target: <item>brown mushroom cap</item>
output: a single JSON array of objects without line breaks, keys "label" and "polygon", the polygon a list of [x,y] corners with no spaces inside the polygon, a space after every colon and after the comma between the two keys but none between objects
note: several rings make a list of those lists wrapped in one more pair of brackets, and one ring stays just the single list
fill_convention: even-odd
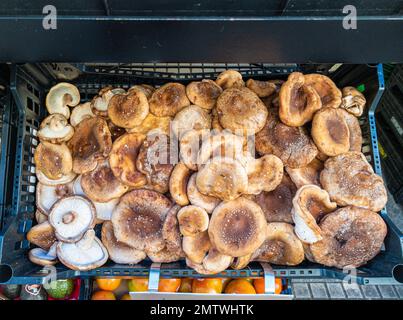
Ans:
[{"label": "brown mushroom cap", "polygon": [[61,199],[52,206],[49,216],[49,222],[55,230],[56,239],[66,242],[76,242],[81,239],[86,231],[94,227],[96,214],[94,205],[87,199],[81,196],[69,196]]},{"label": "brown mushroom cap", "polygon": [[317,224],[325,215],[335,210],[337,206],[336,202],[331,202],[330,199],[329,194],[324,190],[315,185],[305,185],[298,190],[293,200],[293,206],[292,215],[295,226],[295,232],[299,239],[305,243],[314,243],[322,239],[321,231]]},{"label": "brown mushroom cap", "polygon": [[191,130],[187,132],[182,135],[179,142],[180,156],[181,161],[191,170],[196,171],[198,170],[198,166],[197,160],[199,151],[203,141],[210,135],[210,130],[204,129],[206,130]]},{"label": "brown mushroom cap", "polygon": [[74,134],[74,130],[72,126],[70,126],[66,117],[60,114],[52,114],[45,118],[42,122],[40,126],[40,130],[38,132],[38,136],[41,141],[48,141],[54,143],[60,143],[68,141]]},{"label": "brown mushroom cap", "polygon": [[340,268],[349,267],[358,267],[366,263],[377,255],[380,251],[387,232],[386,224],[380,216],[374,212],[364,209],[352,206],[348,206],[337,210],[329,214],[321,221],[320,226],[323,239],[309,246],[310,252],[314,260],[318,263],[328,266]]},{"label": "brown mushroom cap", "polygon": [[152,95],[152,94],[155,90],[156,89],[152,86],[147,84],[142,84],[140,85],[135,85],[129,88],[128,90],[129,94],[131,91],[139,91],[145,94],[148,100],[149,99],[150,99]]},{"label": "brown mushroom cap", "polygon": [[202,208],[193,205],[189,205],[182,208],[178,211],[177,216],[180,231],[183,236],[194,236],[199,233],[206,231],[208,229],[209,221],[209,217],[206,211]]},{"label": "brown mushroom cap", "polygon": [[189,200],[187,194],[187,186],[189,178],[192,172],[186,165],[180,162],[174,168],[171,174],[169,181],[169,191],[171,196],[175,202],[179,205],[184,206],[189,204]]},{"label": "brown mushroom cap", "polygon": [[33,227],[28,231],[27,236],[27,240],[31,243],[45,250],[49,250],[51,247],[57,240],[55,236],[55,231],[51,225],[48,221],[46,221],[39,224],[38,224]]},{"label": "brown mushroom cap", "polygon": [[248,254],[248,255],[240,257],[237,257],[233,258],[233,262],[231,264],[231,268],[235,269],[236,270],[244,269],[248,265],[251,260],[253,254]]},{"label": "brown mushroom cap", "polygon": [[215,208],[221,201],[220,199],[202,194],[198,189],[196,183],[196,179],[197,173],[193,173],[189,179],[187,186],[187,195],[189,200],[191,204],[202,208],[206,210],[207,213],[212,213]]},{"label": "brown mushroom cap", "polygon": [[222,88],[218,85],[212,80],[206,79],[201,80],[203,81],[193,82],[189,83],[186,88],[186,92],[189,99],[192,103],[201,107],[205,109],[210,110],[215,106],[217,99],[222,92]]},{"label": "brown mushroom cap", "polygon": [[295,168],[285,167],[285,169],[296,186],[299,188],[305,185],[311,184],[315,185],[320,186],[320,174],[324,167],[324,163],[316,158],[307,165],[307,166],[299,168]]},{"label": "brown mushroom cap", "polygon": [[314,113],[322,107],[321,98],[314,88],[306,84],[306,80],[303,74],[298,72],[292,72],[289,76],[286,82],[282,86],[279,93],[279,116],[282,122],[287,125],[293,127],[299,127],[312,120]]},{"label": "brown mushroom cap", "polygon": [[113,96],[119,94],[124,94],[125,90],[121,88],[118,88],[106,87],[102,89],[99,92],[98,96],[95,96],[91,102],[91,104],[92,112],[96,115],[102,117],[108,117],[108,111],[109,103]]},{"label": "brown mushroom cap", "polygon": [[253,260],[263,262],[267,262],[279,265],[290,265],[292,266],[300,264],[304,259],[304,249],[302,243],[295,234],[291,224],[278,222],[280,223],[269,223],[267,226],[267,236],[265,241],[263,244],[254,254]]},{"label": "brown mushroom cap", "polygon": [[145,136],[141,134],[131,133],[127,133],[117,139],[113,144],[109,159],[109,161],[113,174],[123,183],[132,187],[139,188],[147,184],[147,177],[139,171],[136,166],[136,163],[140,149],[145,138]]},{"label": "brown mushroom cap", "polygon": [[156,252],[162,250],[165,244],[162,234],[163,223],[167,213],[172,205],[168,198],[161,194],[151,190],[140,189],[131,191],[122,196],[120,201],[113,213],[111,219],[117,240],[126,244],[139,250],[144,250]]},{"label": "brown mushroom cap", "polygon": [[235,257],[244,256],[253,252],[264,242],[266,235],[266,225],[267,225],[263,211],[256,203],[243,197],[231,201],[223,202],[215,208],[211,216],[208,232],[212,245],[223,254]]},{"label": "brown mushroom cap", "polygon": [[226,201],[235,199],[247,191],[248,183],[248,178],[246,170],[239,161],[229,158],[215,157],[207,162],[198,172],[196,178],[196,184],[199,191],[203,194],[221,199]]},{"label": "brown mushroom cap", "polygon": [[121,183],[114,175],[108,161],[104,159],[104,161],[98,163],[97,167],[93,171],[86,173],[81,176],[81,186],[86,196],[93,201],[105,203],[113,199],[118,198],[124,194],[128,190],[128,186]]},{"label": "brown mushroom cap", "polygon": [[341,92],[330,78],[326,76],[318,74],[308,74],[304,76],[306,85],[311,87],[315,89],[315,90],[319,95],[321,100],[322,108],[332,107],[333,108],[338,108],[341,103],[341,99],[342,95]]},{"label": "brown mushroom cap", "polygon": [[182,241],[181,234],[179,228],[179,224],[177,214],[181,207],[175,204],[168,212],[165,219],[162,230],[162,235],[165,242],[165,246],[168,251],[174,254],[182,256],[184,255],[182,248]]},{"label": "brown mushroom cap", "polygon": [[367,161],[365,157],[362,153],[352,151],[335,157],[329,158],[324,165],[325,167],[321,174],[320,180],[323,187],[329,194],[332,201],[334,201],[340,206],[352,205],[368,209],[376,212],[381,210],[386,205],[387,199],[387,193],[382,178],[375,174],[371,166]]},{"label": "brown mushroom cap", "polygon": [[137,90],[133,90],[125,94],[117,94],[112,97],[109,102],[108,109],[108,115],[110,119],[116,126],[124,128],[133,128],[141,124],[149,113],[149,106],[146,94],[144,92]]},{"label": "brown mushroom cap", "polygon": [[268,115],[267,108],[257,95],[247,88],[231,88],[224,91],[217,100],[217,105],[216,107],[220,124],[225,128],[238,135],[252,135],[260,131],[265,125]]},{"label": "brown mushroom cap", "polygon": [[263,98],[267,97],[273,94],[277,91],[277,87],[278,87],[275,82],[268,80],[270,81],[263,81],[251,79],[250,79],[246,81],[246,86],[251,90],[259,96],[257,97]]},{"label": "brown mushroom cap", "polygon": [[335,156],[349,151],[350,147],[350,134],[348,125],[344,116],[345,111],[341,109],[325,108],[316,113],[313,119],[311,133],[314,141],[319,150],[329,156]]},{"label": "brown mushroom cap", "polygon": [[216,108],[213,108],[211,113],[212,121],[212,128],[215,132],[216,133],[220,132],[225,129],[221,126],[221,125],[219,121],[219,117]]},{"label": "brown mushroom cap", "polygon": [[61,82],[51,88],[49,92],[46,97],[46,107],[49,113],[52,114],[58,113],[63,115],[68,119],[70,115],[70,111],[68,106],[73,106],[77,105],[80,101],[80,94],[78,89],[74,85],[65,82]]},{"label": "brown mushroom cap", "polygon": [[207,231],[196,234],[195,236],[184,236],[182,242],[182,247],[187,259],[197,264],[201,264],[204,258],[211,247],[209,236]]},{"label": "brown mushroom cap", "polygon": [[116,263],[121,264],[136,264],[146,258],[145,252],[131,247],[117,240],[114,234],[112,222],[108,221],[103,223],[102,230],[102,243],[106,248],[108,252],[110,259]]},{"label": "brown mushroom cap", "polygon": [[127,132],[126,129],[119,127],[114,124],[113,123],[109,118],[107,121],[107,122],[109,130],[110,130],[112,141],[113,142],[118,138]]},{"label": "brown mushroom cap", "polygon": [[255,196],[254,200],[262,209],[265,215],[267,222],[282,222],[293,223],[291,214],[292,206],[292,200],[294,197],[297,190],[295,185],[287,174],[284,174],[281,182],[276,189],[270,192],[262,192]]},{"label": "brown mushroom cap", "polygon": [[76,127],[74,135],[68,143],[68,145],[72,152],[73,160],[73,171],[78,174],[81,174],[95,169],[98,160],[106,158],[111,150],[112,144],[111,134],[106,121],[98,117],[88,118],[81,121]]},{"label": "brown mushroom cap", "polygon": [[36,203],[37,207],[43,214],[48,215],[51,208],[56,201],[65,196],[72,195],[73,191],[72,184],[57,185],[53,186],[48,186],[38,182],[36,189]]},{"label": "brown mushroom cap", "polygon": [[170,134],[170,127],[171,117],[158,117],[150,113],[149,113],[142,123],[140,125],[130,129],[126,130],[131,133],[136,133],[146,135],[152,130],[153,131],[160,131],[165,134],[168,135]]},{"label": "brown mushroom cap", "polygon": [[85,271],[94,269],[101,266],[107,262],[108,258],[108,254],[107,250],[99,239],[95,236],[95,232],[92,230],[88,230],[80,241],[73,243],[59,242],[57,246],[57,255],[59,259],[64,265],[73,270]]},{"label": "brown mushroom cap", "polygon": [[150,99],[149,104],[150,112],[154,114],[155,116],[164,117],[170,116],[171,117],[175,116],[176,113],[182,109],[190,105],[190,101],[186,95],[186,91],[185,86],[179,83],[168,83],[155,90]]},{"label": "brown mushroom cap", "polygon": [[257,152],[262,155],[267,154],[273,154],[280,158],[283,162],[284,166],[294,168],[303,167],[309,164],[316,156],[318,152],[317,148],[304,127],[291,127],[281,123],[278,119],[277,112],[271,108],[268,120],[264,128],[260,132],[256,134],[256,139],[255,143]]},{"label": "brown mushroom cap", "polygon": [[92,111],[91,104],[91,102],[86,102],[75,107],[72,111],[70,118],[70,124],[74,127],[78,125],[82,120],[86,118],[90,118],[95,116]]},{"label": "brown mushroom cap", "polygon": [[35,151],[34,158],[37,173],[40,172],[44,174],[48,179],[53,180],[57,180],[62,178],[65,176],[69,176],[72,172],[72,168],[73,164],[72,155],[68,147],[64,144],[53,144],[49,142],[43,141],[38,146]]},{"label": "brown mushroom cap", "polygon": [[177,113],[174,118],[171,125],[171,129],[173,134],[180,139],[184,133],[195,130],[210,129],[211,127],[211,117],[209,113],[204,109],[198,106],[194,105],[189,106],[184,108]]},{"label": "brown mushroom cap", "polygon": [[219,74],[215,82],[218,85],[224,90],[232,87],[244,87],[245,85],[244,80],[243,82],[242,76],[238,71],[234,70],[225,70]]},{"label": "brown mushroom cap", "polygon": [[360,117],[363,113],[366,104],[366,100],[364,95],[354,87],[348,86],[349,87],[344,87],[342,90],[342,98],[340,107],[344,109],[351,114],[357,117]]},{"label": "brown mushroom cap", "polygon": [[183,257],[184,259],[184,252],[180,253],[179,251],[172,251],[165,247],[163,249],[157,252],[147,251],[147,255],[152,262],[159,263],[169,263],[181,260]]},{"label": "brown mushroom cap", "polygon": [[358,119],[353,115],[342,109],[340,109],[340,111],[344,117],[345,120],[349,130],[349,144],[350,146],[349,151],[355,151],[360,152],[362,147],[362,133],[360,125]]},{"label": "brown mushroom cap", "polygon": [[248,175],[248,185],[246,193],[249,194],[258,194],[263,191],[269,192],[275,189],[281,182],[283,175],[283,164],[281,160],[277,157],[273,155],[265,155],[258,159],[253,159],[253,157],[251,161],[248,161],[247,171]]},{"label": "brown mushroom cap", "polygon": [[165,193],[169,191],[169,179],[174,167],[173,161],[171,159],[171,155],[170,140],[168,136],[159,132],[154,134],[149,134],[142,144],[137,156],[136,166],[139,171],[147,177],[148,185],[158,192]]}]

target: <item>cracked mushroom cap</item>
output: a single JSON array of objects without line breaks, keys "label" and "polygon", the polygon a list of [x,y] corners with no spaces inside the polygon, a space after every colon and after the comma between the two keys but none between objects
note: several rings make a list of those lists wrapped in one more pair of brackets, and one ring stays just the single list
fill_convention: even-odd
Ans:
[{"label": "cracked mushroom cap", "polygon": [[211,247],[209,236],[207,231],[196,234],[195,236],[184,236],[182,240],[182,247],[186,257],[186,259],[191,261],[196,264],[201,264],[206,255]]},{"label": "cracked mushroom cap", "polygon": [[156,191],[163,193],[168,193],[170,177],[175,165],[171,159],[171,149],[170,140],[168,136],[159,132],[148,135],[142,144],[137,155],[136,166],[139,171],[147,177],[147,184]]},{"label": "cracked mushroom cap", "polygon": [[298,190],[293,200],[293,206],[292,215],[295,226],[295,232],[299,239],[305,243],[313,243],[322,240],[321,231],[317,223],[327,214],[333,211],[337,208],[337,204],[330,201],[329,193],[315,185],[305,185]]},{"label": "cracked mushroom cap", "polygon": [[293,207],[292,203],[292,199],[293,199],[297,190],[295,185],[287,174],[285,173],[280,184],[273,191],[269,192],[264,191],[254,197],[254,201],[261,207],[265,215],[267,222],[282,222],[293,223],[291,212]]},{"label": "cracked mushroom cap", "polygon": [[193,205],[189,205],[182,208],[178,211],[177,216],[180,231],[183,236],[194,236],[198,234],[207,230],[209,225],[209,217],[206,211],[202,208]]},{"label": "cracked mushroom cap", "polygon": [[141,91],[137,90],[132,90],[127,93],[123,94],[116,94],[110,99],[107,112],[110,119],[116,126],[129,129],[137,126],[141,124],[147,116],[149,112],[149,105],[147,97],[145,93]]},{"label": "cracked mushroom cap", "polygon": [[202,143],[206,138],[210,136],[210,130],[207,129],[203,130],[191,130],[183,134],[180,139],[179,144],[180,154],[179,152],[180,159],[190,170],[197,171],[198,169],[198,163],[197,159],[198,157],[198,153],[201,147]]},{"label": "cracked mushroom cap", "polygon": [[108,252],[110,259],[116,263],[121,264],[136,264],[145,259],[146,255],[144,251],[138,250],[118,241],[115,237],[112,222],[108,221],[102,224],[102,237],[101,237],[103,245],[105,246]]},{"label": "cracked mushroom cap", "polygon": [[75,127],[83,120],[87,118],[95,117],[94,113],[92,112],[91,103],[92,102],[87,102],[74,107],[74,108],[71,114],[70,119],[70,124],[74,127]]},{"label": "cracked mushroom cap", "polygon": [[244,256],[253,252],[261,246],[265,239],[266,235],[266,220],[263,212],[259,205],[248,199],[242,197],[232,201],[223,202],[215,208],[211,216],[208,232],[212,246],[216,248],[223,254],[235,257]]},{"label": "cracked mushroom cap", "polygon": [[179,162],[174,168],[171,174],[169,181],[169,191],[171,196],[175,202],[179,205],[184,206],[189,204],[189,200],[187,194],[187,186],[189,178],[192,172],[186,165],[181,162]]},{"label": "cracked mushroom cap", "polygon": [[150,112],[156,116],[163,117],[173,117],[177,112],[191,104],[186,94],[186,90],[185,86],[179,83],[168,83],[155,90],[150,99],[149,104]]},{"label": "cracked mushroom cap", "polygon": [[302,73],[296,72],[292,72],[289,76],[286,82],[282,86],[279,92],[279,117],[283,123],[291,127],[299,127],[312,120],[314,113],[319,110],[322,106],[321,98],[317,91],[312,87],[306,84],[306,78]]},{"label": "cracked mushroom cap", "polygon": [[253,135],[260,131],[265,125],[268,115],[267,108],[257,95],[252,91],[246,88],[231,88],[224,91],[217,100],[217,104],[216,108],[221,126],[238,135]]},{"label": "cracked mushroom cap", "polygon": [[248,175],[248,185],[246,193],[249,194],[258,194],[263,191],[269,192],[275,189],[281,183],[283,175],[283,164],[281,160],[277,157],[273,155],[265,155],[258,159],[251,159],[248,163],[247,171]]},{"label": "cracked mushroom cap", "polygon": [[349,151],[350,147],[350,134],[348,125],[344,116],[345,111],[341,109],[326,108],[317,112],[314,117],[312,123],[311,135],[316,145],[320,151],[329,156],[335,156]]},{"label": "cracked mushroom cap", "polygon": [[233,200],[237,198],[247,191],[248,185],[248,177],[247,172],[240,162],[231,158],[227,158],[215,157],[207,162],[197,173],[196,180],[197,189],[203,194],[221,199],[226,201]]},{"label": "cracked mushroom cap", "polygon": [[200,81],[195,81],[188,84],[186,88],[186,92],[189,99],[192,103],[199,106],[204,109],[211,110],[215,105],[217,99],[222,92],[222,88],[218,85],[212,80],[204,79]]},{"label": "cracked mushroom cap", "polygon": [[333,81],[328,77],[323,75],[317,74],[308,74],[304,76],[306,85],[311,87],[319,94],[322,104],[322,108],[327,108],[329,107],[334,108],[338,108],[341,103],[342,94]]},{"label": "cracked mushroom cap", "polygon": [[40,130],[38,132],[38,136],[41,141],[48,141],[54,143],[60,143],[68,141],[72,137],[74,133],[74,128],[69,124],[67,119],[63,115],[59,114],[51,114],[43,120],[40,126]]},{"label": "cracked mushroom cap", "polygon": [[35,248],[30,250],[29,253],[28,257],[31,262],[38,265],[42,266],[46,266],[55,265],[58,261],[56,251],[57,242],[56,244],[55,242],[49,250],[45,250],[41,248]]},{"label": "cracked mushroom cap", "polygon": [[139,91],[145,94],[148,100],[149,99],[150,99],[152,95],[155,90],[156,89],[152,86],[147,84],[142,84],[138,85],[135,85],[129,88],[128,90],[129,94],[131,91]]},{"label": "cracked mushroom cap", "polygon": [[113,212],[111,219],[117,240],[137,249],[157,252],[163,249],[165,244],[162,234],[163,225],[166,215],[172,204],[168,198],[161,194],[155,191],[142,189],[138,189],[129,192],[122,196],[119,203]]},{"label": "cracked mushroom cap", "polygon": [[162,235],[165,242],[165,246],[167,250],[172,253],[176,253],[182,256],[184,255],[182,248],[182,241],[177,214],[181,207],[175,204],[168,212],[165,219],[162,230]]},{"label": "cracked mushroom cap", "polygon": [[221,201],[221,200],[215,197],[205,195],[200,192],[197,187],[196,183],[196,179],[197,173],[193,173],[189,179],[188,183],[187,184],[187,195],[190,203],[193,205],[203,208],[208,213],[212,213],[215,208]]},{"label": "cracked mushroom cap", "polygon": [[174,135],[180,139],[185,132],[206,129],[211,129],[211,117],[209,113],[204,109],[198,106],[194,105],[189,106],[184,108],[177,113],[174,118],[171,125],[171,129]]},{"label": "cracked mushroom cap", "polygon": [[109,160],[105,160],[97,163],[97,167],[93,170],[89,172],[85,173],[81,176],[81,186],[86,196],[93,201],[103,203],[108,202],[113,199],[119,198],[121,196],[127,191],[129,187],[123,184],[115,177],[109,164]]},{"label": "cracked mushroom cap", "polygon": [[366,102],[365,96],[359,91],[355,88],[350,86],[342,88],[342,96],[341,103],[340,107],[344,109],[351,114],[357,117],[359,117],[362,115],[365,108]]},{"label": "cracked mushroom cap", "polygon": [[61,199],[52,206],[49,216],[49,222],[55,230],[56,238],[61,241],[68,242],[76,242],[81,239],[85,232],[95,226],[95,221],[96,213],[95,208],[91,201],[81,196],[69,196]]},{"label": "cracked mushroom cap", "polygon": [[55,202],[62,198],[73,194],[73,188],[72,183],[68,184],[50,186],[42,184],[41,182],[38,182],[36,189],[36,203],[37,207],[43,214],[48,215],[51,208]]},{"label": "cracked mushroom cap", "polygon": [[72,175],[72,168],[73,164],[72,155],[69,149],[66,144],[54,144],[49,142],[43,141],[38,146],[35,151],[34,158],[38,179],[42,182],[38,174],[40,171],[48,180],[58,180],[60,179],[65,180]]},{"label": "cracked mushroom cap", "polygon": [[265,126],[256,136],[255,143],[257,152],[262,155],[267,154],[273,154],[281,159],[285,167],[297,168],[306,166],[316,157],[318,150],[315,144],[304,127],[291,127],[281,123],[278,119],[276,111],[272,109]]},{"label": "cracked mushroom cap", "polygon": [[91,102],[91,108],[93,113],[98,116],[103,117],[108,117],[108,111],[109,103],[113,96],[117,95],[118,94],[125,94],[125,90],[121,88],[119,88],[105,87],[99,91],[98,95],[94,97],[92,101]]},{"label": "cracked mushroom cap", "polygon": [[280,223],[269,223],[267,226],[267,234],[265,242],[263,244],[254,254],[253,260],[255,261],[266,262],[278,265],[287,265],[294,266],[300,264],[304,259],[304,249],[302,243],[295,234],[293,226],[291,224],[278,222]]},{"label": "cracked mushroom cap", "polygon": [[145,135],[134,133],[128,133],[123,135],[113,142],[111,153],[110,151],[109,161],[113,174],[123,183],[131,187],[138,188],[145,186],[147,183],[147,177],[137,169],[136,164],[140,149],[145,138]]},{"label": "cracked mushroom cap", "polygon": [[150,112],[140,125],[133,128],[126,130],[130,133],[136,133],[146,135],[151,131],[159,131],[167,135],[171,134],[170,133],[170,129],[171,117],[160,117],[156,116],[151,113]]},{"label": "cracked mushroom cap", "polygon": [[216,80],[215,79],[216,84],[220,86],[223,90],[233,87],[244,87],[245,85],[244,80],[243,82],[242,76],[238,71],[234,70],[225,70],[219,74]]},{"label": "cracked mushroom cap", "polygon": [[98,161],[107,157],[112,147],[112,142],[111,135],[107,123],[104,119],[97,117],[87,118],[81,121],[76,127],[74,135],[68,143],[68,145],[71,150],[73,159],[73,171],[78,174],[82,174],[91,171],[95,169]]},{"label": "cracked mushroom cap", "polygon": [[298,188],[308,184],[320,186],[320,174],[324,167],[324,163],[316,158],[310,163],[306,167],[296,168],[285,167],[286,172],[288,173],[291,179]]},{"label": "cracked mushroom cap", "polygon": [[349,151],[355,151],[360,152],[362,147],[362,139],[363,141],[361,128],[358,120],[355,116],[342,109],[340,109],[341,112],[344,117],[345,120],[348,127],[349,133],[349,144],[350,146]]},{"label": "cracked mushroom cap", "polygon": [[368,209],[377,212],[381,210],[386,205],[387,199],[387,193],[384,184],[383,179],[379,176],[375,174],[371,166],[367,161],[363,153],[351,151],[335,157],[330,158],[325,162],[323,170],[320,177],[322,187],[329,193],[331,200],[336,202],[340,206],[352,205]]},{"label": "cracked mushroom cap", "polygon": [[46,221],[39,224],[38,224],[33,227],[28,231],[27,236],[27,240],[31,243],[43,249],[44,250],[49,250],[51,247],[57,240],[55,236],[55,231],[48,221]]},{"label": "cracked mushroom cap", "polygon": [[348,206],[337,210],[327,215],[320,223],[323,239],[309,246],[309,250],[312,257],[316,262],[327,266],[340,268],[349,267],[358,267],[365,264],[379,253],[387,233],[387,227],[384,221],[377,213],[364,209],[352,206]]},{"label": "cracked mushroom cap", "polygon": [[51,88],[49,92],[46,97],[46,107],[50,115],[55,113],[63,115],[64,117],[68,119],[70,115],[70,111],[69,106],[76,106],[80,101],[80,93],[78,89],[74,85],[65,82],[61,82]]},{"label": "cracked mushroom cap", "polygon": [[88,230],[80,241],[73,243],[59,242],[57,248],[57,255],[59,259],[64,265],[73,270],[85,271],[94,269],[99,267],[106,263],[108,259],[108,252],[102,243],[101,240],[96,237],[94,230]]},{"label": "cracked mushroom cap", "polygon": [[256,80],[252,79],[250,79],[246,81],[246,86],[255,93],[261,98],[265,98],[272,95],[273,94],[277,91],[279,87],[279,83],[271,80],[265,81]]}]

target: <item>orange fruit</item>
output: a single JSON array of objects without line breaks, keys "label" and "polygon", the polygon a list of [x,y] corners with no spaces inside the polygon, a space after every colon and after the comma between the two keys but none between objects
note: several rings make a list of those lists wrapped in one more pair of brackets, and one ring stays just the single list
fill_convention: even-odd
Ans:
[{"label": "orange fruit", "polygon": [[97,278],[96,281],[99,288],[99,289],[107,291],[113,291],[117,289],[120,285],[121,281],[121,279],[115,278]]},{"label": "orange fruit", "polygon": [[116,298],[113,292],[109,291],[99,290],[101,291],[97,291],[92,295],[91,300],[116,300]]},{"label": "orange fruit", "polygon": [[181,283],[181,279],[176,278],[173,278],[169,279],[160,279],[159,282],[158,291],[161,292],[176,292],[179,290]]},{"label": "orange fruit", "polygon": [[187,293],[192,292],[192,285],[193,279],[191,278],[182,278],[181,284],[179,290],[179,292],[185,292]]},{"label": "orange fruit", "polygon": [[237,280],[233,280],[229,283],[228,284],[225,289],[225,293],[230,294],[256,294],[255,288],[253,286],[250,282],[244,279],[235,279]]},{"label": "orange fruit", "polygon": [[223,289],[224,291],[226,286],[230,281],[234,280],[231,278],[222,278]]},{"label": "orange fruit", "polygon": [[200,278],[198,279],[193,279],[192,286],[192,292],[195,293],[222,293],[223,287],[223,280],[220,278]]},{"label": "orange fruit", "polygon": [[148,291],[148,278],[133,278],[129,280],[128,280],[127,284],[128,286],[129,292],[141,292]]},{"label": "orange fruit", "polygon": [[120,300],[132,300],[130,294],[127,293],[123,295]]},{"label": "orange fruit", "polygon": [[[253,280],[253,284],[257,293],[259,294],[263,294],[264,292],[264,279],[263,277],[261,278],[257,278]],[[280,294],[282,290],[282,282],[281,278],[275,278],[275,294]]]}]

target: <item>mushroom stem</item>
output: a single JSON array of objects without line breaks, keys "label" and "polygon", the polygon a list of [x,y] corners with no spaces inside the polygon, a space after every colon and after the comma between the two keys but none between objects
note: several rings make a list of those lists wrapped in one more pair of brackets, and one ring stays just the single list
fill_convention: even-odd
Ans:
[{"label": "mushroom stem", "polygon": [[63,215],[62,220],[64,224],[68,224],[72,223],[77,215],[77,213],[73,211],[71,211]]},{"label": "mushroom stem", "polygon": [[91,248],[93,241],[94,243],[95,237],[95,232],[92,228],[85,233],[83,237],[77,244],[78,247],[83,250],[87,250]]}]

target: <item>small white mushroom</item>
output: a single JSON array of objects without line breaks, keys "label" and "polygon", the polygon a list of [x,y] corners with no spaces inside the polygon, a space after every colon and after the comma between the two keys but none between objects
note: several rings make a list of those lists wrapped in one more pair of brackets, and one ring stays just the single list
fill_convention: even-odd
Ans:
[{"label": "small white mushroom", "polygon": [[80,101],[80,94],[78,89],[73,84],[62,82],[52,87],[46,97],[46,106],[49,113],[52,114],[58,113],[64,116],[68,119],[70,114],[69,106],[76,106]]}]

